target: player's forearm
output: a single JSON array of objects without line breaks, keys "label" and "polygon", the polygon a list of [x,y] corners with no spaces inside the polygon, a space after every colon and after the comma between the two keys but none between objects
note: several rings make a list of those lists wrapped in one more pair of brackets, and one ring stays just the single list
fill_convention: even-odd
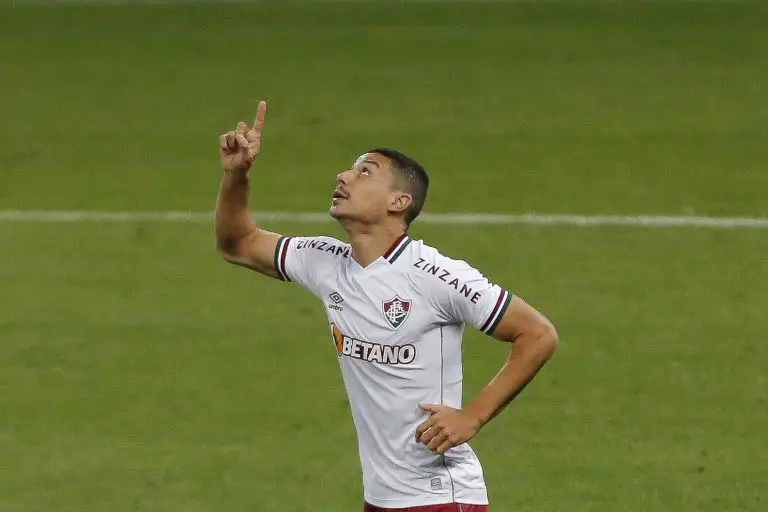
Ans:
[{"label": "player's forearm", "polygon": [[463,409],[475,417],[481,426],[488,422],[506,407],[525,387],[535,376],[554,352],[558,343],[558,337],[556,331],[550,326],[544,326],[540,331],[521,334],[515,341],[508,359],[504,366],[489,384]]},{"label": "player's forearm", "polygon": [[215,227],[217,246],[222,252],[229,253],[235,252],[240,241],[256,232],[258,228],[249,211],[249,173],[233,172],[225,172],[222,178],[217,199],[215,214]]}]

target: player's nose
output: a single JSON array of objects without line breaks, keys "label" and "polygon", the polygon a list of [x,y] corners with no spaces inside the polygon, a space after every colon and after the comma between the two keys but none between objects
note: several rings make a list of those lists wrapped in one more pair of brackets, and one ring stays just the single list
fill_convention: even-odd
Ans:
[{"label": "player's nose", "polygon": [[352,170],[346,170],[344,171],[343,171],[337,175],[337,182],[340,184],[344,185],[348,184],[351,171]]}]

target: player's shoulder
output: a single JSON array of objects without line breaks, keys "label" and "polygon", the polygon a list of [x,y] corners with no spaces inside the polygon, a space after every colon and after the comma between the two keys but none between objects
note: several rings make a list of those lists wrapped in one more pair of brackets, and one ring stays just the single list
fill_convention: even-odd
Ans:
[{"label": "player's shoulder", "polygon": [[483,284],[484,277],[466,261],[447,256],[437,249],[421,241],[421,239],[413,242],[409,260],[410,264],[409,273],[412,281],[423,294],[438,296],[455,293],[461,294],[469,299],[477,299]]},{"label": "player's shoulder", "polygon": [[430,273],[435,273],[437,268],[454,273],[459,273],[474,269],[466,260],[458,259],[446,255],[436,248],[427,244],[422,240],[413,240],[411,252],[412,267],[417,270],[424,270],[429,268]]},{"label": "player's shoulder", "polygon": [[290,248],[294,251],[298,252],[305,253],[307,257],[325,259],[349,258],[351,249],[349,244],[329,236],[319,235],[317,236],[289,236],[283,237],[286,244],[290,244]]},{"label": "player's shoulder", "polygon": [[301,281],[301,275],[314,275],[316,280],[318,275],[329,273],[341,263],[350,257],[350,245],[333,238],[326,236],[286,236],[279,237],[275,252],[275,267],[280,278]]}]

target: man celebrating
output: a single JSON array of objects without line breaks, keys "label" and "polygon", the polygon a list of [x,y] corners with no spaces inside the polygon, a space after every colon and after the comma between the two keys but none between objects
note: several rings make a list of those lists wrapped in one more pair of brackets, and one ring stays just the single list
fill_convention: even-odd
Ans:
[{"label": "man celebrating", "polygon": [[[425,204],[429,176],[416,161],[392,149],[374,149],[360,156],[351,168],[339,173],[329,212],[347,233],[349,244],[326,236],[298,237],[283,236],[259,228],[249,214],[249,172],[260,145],[267,104],[261,101],[253,128],[243,123],[220,137],[219,146],[223,174],[216,207],[215,227],[218,249],[225,260],[285,281],[296,281],[324,302],[357,432],[364,487],[364,511],[486,512],[488,501],[481,465],[467,442],[529,383],[557,348],[558,336],[552,324],[526,302],[493,283],[466,262],[447,258],[431,247],[408,236],[408,228]],[[462,408],[462,335],[466,323],[500,340],[513,343],[509,358],[500,371],[474,399]]]}]

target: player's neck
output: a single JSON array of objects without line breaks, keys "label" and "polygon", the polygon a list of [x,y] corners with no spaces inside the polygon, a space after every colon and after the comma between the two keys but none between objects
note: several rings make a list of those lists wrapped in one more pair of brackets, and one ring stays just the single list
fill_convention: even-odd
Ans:
[{"label": "player's neck", "polygon": [[399,224],[395,226],[367,226],[366,229],[351,229],[351,227],[346,229],[352,250],[351,257],[362,267],[366,267],[385,254],[392,246],[408,230],[403,226]]}]

